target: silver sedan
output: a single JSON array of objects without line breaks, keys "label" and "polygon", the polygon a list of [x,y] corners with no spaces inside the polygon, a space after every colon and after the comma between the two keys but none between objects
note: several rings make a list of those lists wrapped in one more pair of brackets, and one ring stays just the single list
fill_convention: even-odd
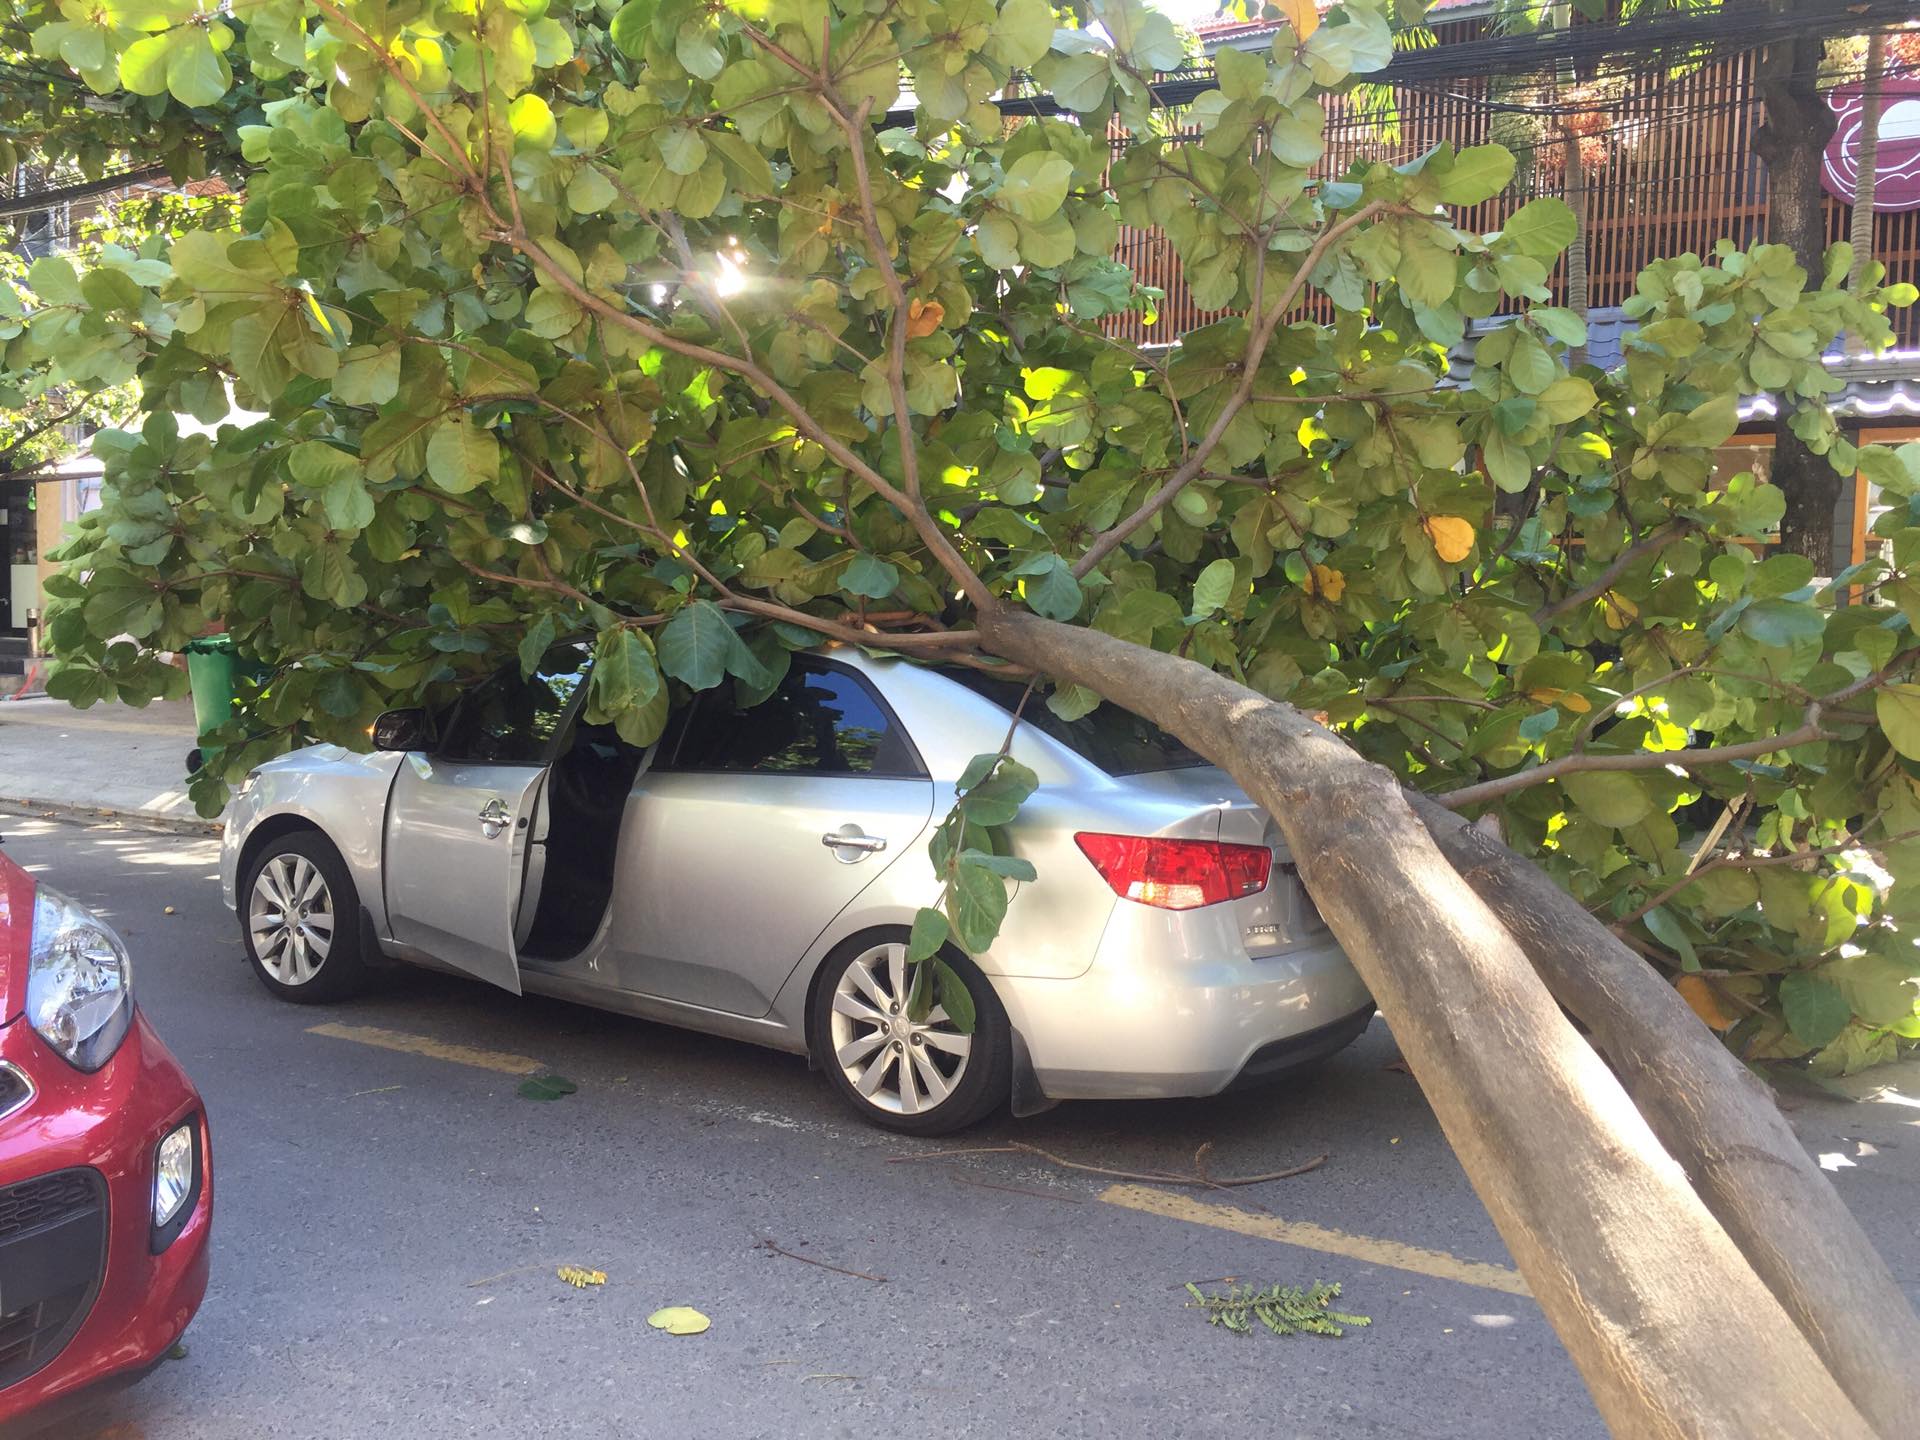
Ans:
[{"label": "silver sedan", "polygon": [[1021,714],[1010,752],[1041,779],[1012,829],[1015,852],[1033,862],[1039,878],[1017,886],[1003,930],[987,953],[945,955],[973,993],[975,1022],[966,1034],[938,1007],[922,1022],[908,1017],[907,927],[939,889],[925,846],[970,758],[1001,746],[1021,689],[972,672],[930,669],[841,649],[797,657],[772,697],[742,709],[727,689],[702,694],[644,751],[581,719],[592,655],[564,644],[528,679],[515,666],[470,691],[443,717],[398,710],[380,718],[372,754],[318,744],[259,766],[237,792],[224,834],[221,880],[258,978],[284,1000],[321,1003],[353,993],[383,956],[463,973],[491,982],[807,1055],[858,1113],[881,1126],[922,1135],[949,1132],[1008,1102],[1022,1115],[1064,1099],[1199,1096],[1313,1064],[1356,1038],[1374,1010],[1368,993],[1306,896],[1272,821],[1219,770],[1116,706],[1067,722],[1036,702]]}]

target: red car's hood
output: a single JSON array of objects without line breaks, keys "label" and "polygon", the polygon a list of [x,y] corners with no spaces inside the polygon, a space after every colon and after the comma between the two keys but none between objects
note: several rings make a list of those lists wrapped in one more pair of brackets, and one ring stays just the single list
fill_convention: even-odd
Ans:
[{"label": "red car's hood", "polygon": [[0,852],[0,1024],[9,1023],[23,1011],[28,958],[33,920],[35,880]]}]

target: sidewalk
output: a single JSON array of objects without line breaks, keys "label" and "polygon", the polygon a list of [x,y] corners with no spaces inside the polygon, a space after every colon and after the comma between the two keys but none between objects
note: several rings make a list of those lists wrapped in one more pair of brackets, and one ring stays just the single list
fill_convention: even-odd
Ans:
[{"label": "sidewalk", "polygon": [[61,701],[43,698],[0,702],[0,801],[72,809],[105,811],[150,820],[208,828],[187,797],[185,761],[197,738],[191,702],[158,701],[142,709],[107,704],[80,711]]}]

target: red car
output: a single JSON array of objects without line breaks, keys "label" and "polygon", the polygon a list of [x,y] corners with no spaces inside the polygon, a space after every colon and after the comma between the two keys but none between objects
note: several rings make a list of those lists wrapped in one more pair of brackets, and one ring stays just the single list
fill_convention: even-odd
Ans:
[{"label": "red car", "polygon": [[94,1386],[138,1378],[164,1358],[193,1318],[206,1288],[212,1198],[207,1125],[200,1095],[133,1003],[128,955],[117,935],[93,913],[36,880],[0,854],[0,1434],[29,1432],[90,1400]]}]

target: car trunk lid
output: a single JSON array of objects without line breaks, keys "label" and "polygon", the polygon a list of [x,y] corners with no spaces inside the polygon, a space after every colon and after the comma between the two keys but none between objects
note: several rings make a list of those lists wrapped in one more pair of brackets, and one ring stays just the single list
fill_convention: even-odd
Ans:
[{"label": "car trunk lid", "polygon": [[1273,855],[1271,879],[1263,892],[1232,902],[1249,954],[1256,956],[1275,953],[1302,942],[1324,938],[1328,928],[1304,888],[1278,825],[1219,767],[1203,765],[1126,776],[1127,784],[1194,808],[1196,823],[1177,832],[1228,843],[1263,846]]}]

